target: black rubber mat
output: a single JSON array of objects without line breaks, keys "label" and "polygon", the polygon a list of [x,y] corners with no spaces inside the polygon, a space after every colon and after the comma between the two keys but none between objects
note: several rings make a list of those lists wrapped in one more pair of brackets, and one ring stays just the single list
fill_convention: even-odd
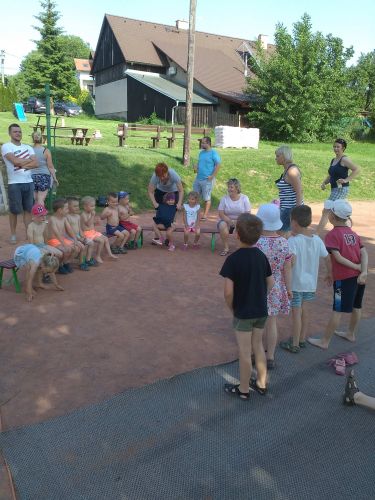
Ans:
[{"label": "black rubber mat", "polygon": [[375,499],[375,412],[357,407],[343,407],[342,396],[345,379],[336,375],[325,363],[332,354],[354,349],[361,360],[355,371],[362,391],[375,396],[375,338],[373,334],[373,319],[361,323],[359,341],[354,345],[336,338],[327,353],[310,346],[297,355],[277,351],[277,368],[271,373],[269,394],[264,398],[253,392],[249,401],[240,400],[223,392],[223,383],[237,379],[237,362],[219,366],[204,368],[141,388],[127,391],[107,401],[43,423],[2,433],[0,437],[1,448],[10,467],[20,499],[34,500],[105,500],[165,500],[306,499]]}]

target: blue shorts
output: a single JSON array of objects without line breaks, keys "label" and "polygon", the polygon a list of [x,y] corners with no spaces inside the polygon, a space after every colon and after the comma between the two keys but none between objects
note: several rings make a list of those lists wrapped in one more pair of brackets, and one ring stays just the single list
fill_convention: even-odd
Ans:
[{"label": "blue shorts", "polygon": [[199,193],[204,201],[210,201],[213,188],[215,183],[214,179],[210,181],[206,179],[202,180],[195,179],[194,183],[193,184],[193,190]]},{"label": "blue shorts", "polygon": [[333,286],[333,310],[337,312],[341,312],[350,313],[353,311],[353,308],[360,309],[362,308],[362,302],[365,289],[365,285],[357,284],[357,277],[353,277],[342,280],[338,280],[334,281]]},{"label": "blue shorts", "polygon": [[315,299],[315,292],[299,292],[293,291],[293,297],[291,301],[291,307],[301,307],[302,303],[305,302],[311,301]]},{"label": "blue shorts", "polygon": [[23,212],[31,212],[32,207],[34,203],[34,186],[33,181],[29,183],[16,183],[8,185],[8,190],[9,210],[12,214],[17,215]]},{"label": "blue shorts", "polygon": [[118,226],[114,226],[107,224],[106,225],[106,234],[110,236],[114,236],[116,231],[122,232],[125,231],[125,228],[119,225]]},{"label": "blue shorts", "polygon": [[280,230],[281,231],[285,232],[290,231],[291,227],[291,212],[293,208],[281,208],[280,211],[280,218],[283,224],[283,225]]}]

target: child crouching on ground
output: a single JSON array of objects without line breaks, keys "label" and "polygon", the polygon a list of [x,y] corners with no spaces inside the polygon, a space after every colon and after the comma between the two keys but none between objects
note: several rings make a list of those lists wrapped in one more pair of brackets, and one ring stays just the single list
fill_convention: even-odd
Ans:
[{"label": "child crouching on ground", "polygon": [[96,203],[94,198],[90,196],[85,196],[87,197],[82,198],[82,202],[83,210],[81,214],[81,227],[84,235],[86,239],[90,240],[97,244],[96,256],[95,257],[96,262],[100,264],[103,263],[102,255],[102,251],[105,246],[105,248],[109,257],[113,259],[118,259],[118,257],[113,254],[111,250],[108,238],[103,234],[95,230],[95,222],[96,214],[95,207]]},{"label": "child crouching on ground", "polygon": [[163,239],[161,234],[160,229],[166,229],[166,237],[169,241],[168,251],[175,251],[175,246],[173,243],[173,232],[175,228],[174,224],[174,220],[176,213],[176,209],[175,194],[170,192],[171,193],[166,193],[163,197],[163,203],[159,204],[158,209],[157,207],[156,216],[152,218],[154,219],[153,227],[155,234],[156,238],[152,240],[153,243],[159,245],[163,245]]},{"label": "child crouching on ground", "polygon": [[134,223],[129,220],[130,216],[134,215],[134,211],[130,205],[130,200],[129,196],[131,193],[123,191],[118,192],[119,213],[120,225],[126,229],[130,234],[129,240],[127,245],[129,249],[136,249],[138,241],[140,237],[142,231],[142,227]]},{"label": "child crouching on ground", "polygon": [[17,267],[21,269],[25,267],[26,273],[25,291],[27,301],[32,301],[36,294],[34,287],[48,290],[52,287],[43,283],[42,279],[45,274],[49,275],[52,284],[56,290],[62,291],[63,289],[57,282],[55,274],[59,267],[59,261],[57,257],[53,255],[47,254],[42,255],[41,250],[36,245],[30,244],[26,244],[16,248],[14,256],[14,260]]},{"label": "child crouching on ground", "polygon": [[[237,341],[239,354],[240,385],[225,384],[225,392],[236,395],[245,400],[249,398],[249,386],[260,394],[265,395],[267,391],[266,382],[267,371],[266,366],[266,358],[262,341],[263,331],[267,318],[267,294],[274,284],[271,268],[267,258],[263,252],[254,246],[260,237],[263,229],[262,221],[256,216],[247,213],[239,215],[236,225],[236,236],[239,240],[239,249],[227,257],[219,274],[225,278],[224,291],[224,297],[227,305],[233,314],[233,324]],[[257,380],[250,379],[252,368],[251,356],[253,347],[257,372]]]},{"label": "child crouching on ground", "polygon": [[292,289],[293,297],[291,303],[292,308],[293,330],[293,335],[291,339],[281,342],[280,347],[292,353],[299,353],[301,348],[306,347],[306,338],[309,326],[310,303],[314,300],[317,286],[320,256],[325,259],[326,271],[325,281],[330,282],[331,278],[330,259],[327,251],[322,240],[316,235],[312,233],[310,226],[312,221],[312,212],[310,207],[306,205],[301,205],[292,209],[291,214],[291,227],[293,236],[288,239],[289,248],[292,255]]},{"label": "child crouching on ground", "polygon": [[187,250],[188,246],[189,234],[193,232],[194,236],[193,249],[199,249],[200,229],[200,216],[201,212],[200,210],[200,206],[198,202],[199,198],[199,193],[193,191],[188,194],[188,198],[187,203],[183,204],[184,236],[184,241],[183,250]]},{"label": "child crouching on ground", "polygon": [[[351,205],[344,199],[333,201],[328,215],[330,223],[335,227],[325,236],[325,244],[330,255],[332,266],[333,290],[333,312],[322,338],[308,338],[309,343],[322,349],[327,349],[334,333],[340,337],[353,342],[358,328],[362,310],[362,303],[367,275],[368,259],[367,251],[362,244],[359,236],[346,225],[352,214]],[[341,313],[351,313],[348,333],[337,332],[341,317]]]}]

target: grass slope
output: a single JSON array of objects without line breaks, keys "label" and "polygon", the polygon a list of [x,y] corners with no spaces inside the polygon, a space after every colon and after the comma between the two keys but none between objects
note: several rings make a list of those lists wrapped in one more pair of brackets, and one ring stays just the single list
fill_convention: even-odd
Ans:
[{"label": "grass slope", "polygon": [[[117,122],[86,117],[65,118],[65,126],[81,126],[89,128],[88,135],[99,129],[104,137],[100,140],[92,140],[88,147],[71,146],[69,141],[58,139],[53,153],[60,183],[58,195],[75,195],[79,196],[105,194],[109,191],[126,190],[132,192],[132,200],[139,209],[151,208],[147,195],[147,186],[155,164],[162,161],[178,171],[182,177],[186,190],[191,190],[194,177],[192,169],[181,166],[182,148],[182,140],[177,141],[176,149],[166,149],[166,139],[161,140],[162,147],[158,149],[151,149],[150,132],[139,138],[129,138],[127,147],[119,148],[116,133]],[[276,197],[277,193],[274,183],[282,171],[274,162],[274,152],[279,143],[261,141],[258,150],[246,150],[224,149],[218,151],[223,160],[213,198],[213,206],[217,206],[219,200],[226,190],[226,180],[231,177],[236,177],[241,181],[242,191],[248,195],[252,203],[266,202]],[[321,201],[327,196],[319,187],[326,174],[329,162],[333,155],[331,144],[315,143],[313,144],[290,144],[293,150],[295,162],[300,166],[303,176],[304,197],[306,202]],[[361,167],[361,175],[352,184],[350,198],[354,200],[373,200],[375,196],[375,172],[374,168],[375,148],[373,143],[349,143],[347,152],[353,161]],[[11,113],[0,113],[0,142],[8,141],[7,128],[9,124],[17,121]],[[24,143],[30,143],[31,126],[36,123],[37,116],[28,114],[26,123],[22,124]],[[194,136],[191,154],[192,162],[196,160],[199,154],[197,138]]]}]

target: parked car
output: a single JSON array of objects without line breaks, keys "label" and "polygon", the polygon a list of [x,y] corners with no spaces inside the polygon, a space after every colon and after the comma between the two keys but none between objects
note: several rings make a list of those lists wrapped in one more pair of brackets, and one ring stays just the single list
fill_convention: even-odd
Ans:
[{"label": "parked car", "polygon": [[46,107],[45,100],[40,98],[34,97],[29,97],[25,103],[23,103],[24,110],[25,112],[36,113],[45,113],[46,111]]},{"label": "parked car", "polygon": [[63,102],[55,101],[54,106],[55,114],[59,115],[70,116],[74,116],[78,115],[82,113],[82,108],[76,104],[75,103],[67,102]]}]

